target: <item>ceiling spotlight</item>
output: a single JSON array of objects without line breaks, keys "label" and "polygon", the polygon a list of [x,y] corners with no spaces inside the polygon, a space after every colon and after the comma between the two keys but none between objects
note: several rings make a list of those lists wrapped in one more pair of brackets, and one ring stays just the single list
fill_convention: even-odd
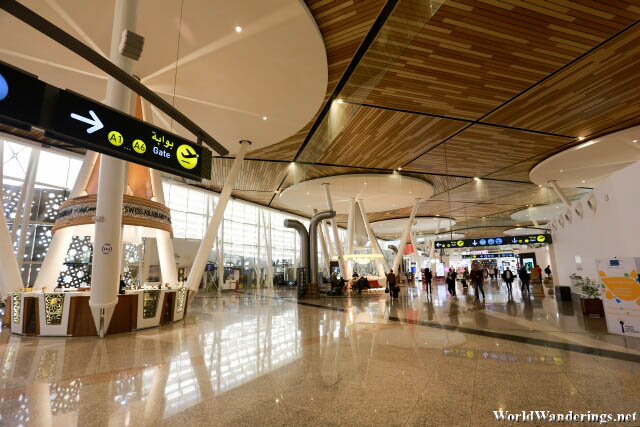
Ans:
[{"label": "ceiling spotlight", "polygon": [[561,169],[560,172],[561,173],[564,171]]},{"label": "ceiling spotlight", "polygon": [[235,29],[236,32],[238,33],[242,32],[242,27],[238,26],[236,26]]},{"label": "ceiling spotlight", "polygon": [[339,99],[338,98],[337,103],[342,104],[345,102],[341,99]]},{"label": "ceiling spotlight", "polygon": [[290,165],[290,167],[294,167],[295,166],[295,162],[291,162]]},{"label": "ceiling spotlight", "polygon": [[541,184],[538,186],[539,188],[543,187]]},{"label": "ceiling spotlight", "polygon": [[635,139],[631,142],[636,143],[639,141],[636,139]]},{"label": "ceiling spotlight", "polygon": [[584,183],[587,181],[583,180],[580,182]]},{"label": "ceiling spotlight", "polygon": [[577,138],[579,139],[577,140],[581,141],[585,139],[585,137],[581,136]]},{"label": "ceiling spotlight", "polygon": [[262,120],[266,121],[267,120],[267,116],[263,116],[262,119]]},{"label": "ceiling spotlight", "polygon": [[306,192],[306,195],[310,195],[310,192]]}]

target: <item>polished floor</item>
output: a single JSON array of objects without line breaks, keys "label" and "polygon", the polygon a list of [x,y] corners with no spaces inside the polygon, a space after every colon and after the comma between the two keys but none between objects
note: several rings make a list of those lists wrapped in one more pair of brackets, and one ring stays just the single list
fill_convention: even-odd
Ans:
[{"label": "polished floor", "polygon": [[632,413],[640,410],[640,341],[608,334],[603,319],[585,319],[574,304],[520,294],[514,285],[513,297],[507,295],[504,283],[489,282],[484,304],[459,290],[458,299],[448,296],[443,285],[435,286],[432,297],[421,290],[412,291],[407,298],[391,301],[383,294],[358,298],[319,298],[297,302],[291,291],[253,291],[226,293],[219,297],[202,295],[195,300],[186,321],[166,327],[107,337],[104,341],[92,338],[36,338],[12,336],[5,327],[0,336],[0,425],[68,426],[215,425],[420,425],[473,426],[498,424],[493,411],[549,410],[553,412]]}]

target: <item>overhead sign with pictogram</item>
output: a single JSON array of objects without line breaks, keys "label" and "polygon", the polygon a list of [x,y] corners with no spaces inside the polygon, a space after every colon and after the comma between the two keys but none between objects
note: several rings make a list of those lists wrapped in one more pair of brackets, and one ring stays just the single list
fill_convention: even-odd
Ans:
[{"label": "overhead sign with pictogram", "polygon": [[534,235],[512,236],[491,237],[471,239],[449,240],[444,240],[436,241],[435,244],[436,249],[457,248],[473,248],[491,246],[498,246],[518,244],[551,243],[552,243],[551,236],[550,234],[538,234]]},{"label": "overhead sign with pictogram", "polygon": [[[61,90],[57,99],[54,117],[50,131],[57,137],[93,150],[188,178],[200,180],[203,176],[210,176],[211,153],[202,147],[192,143],[185,139],[94,101],[71,92]],[[206,169],[207,164],[209,168],[208,175]]]},{"label": "overhead sign with pictogram", "polygon": [[29,128],[33,126],[45,129],[45,135],[57,139],[101,153],[194,180],[211,177],[211,151],[179,136],[73,92],[56,88],[41,81],[36,77],[8,65],[0,62],[0,120],[16,127]]}]

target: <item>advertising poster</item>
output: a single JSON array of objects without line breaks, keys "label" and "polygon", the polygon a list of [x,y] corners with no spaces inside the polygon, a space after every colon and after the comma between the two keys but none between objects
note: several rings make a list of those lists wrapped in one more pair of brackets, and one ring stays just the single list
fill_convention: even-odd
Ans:
[{"label": "advertising poster", "polygon": [[640,269],[640,258],[601,259],[596,260],[599,275],[601,290],[607,325],[609,332],[622,335],[640,337],[640,277],[638,273]]}]

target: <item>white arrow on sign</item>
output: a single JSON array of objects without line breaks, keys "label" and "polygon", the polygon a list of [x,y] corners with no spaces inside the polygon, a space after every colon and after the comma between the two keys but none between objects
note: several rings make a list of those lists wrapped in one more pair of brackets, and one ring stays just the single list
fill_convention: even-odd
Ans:
[{"label": "white arrow on sign", "polygon": [[477,246],[477,244],[476,240],[473,240],[472,244],[475,246],[476,244]]},{"label": "white arrow on sign", "polygon": [[92,126],[88,129],[87,128],[87,133],[91,134],[105,127],[96,114],[93,110],[89,110],[89,114],[90,114],[92,118],[87,118],[74,113],[70,114],[71,118],[86,123]]}]

